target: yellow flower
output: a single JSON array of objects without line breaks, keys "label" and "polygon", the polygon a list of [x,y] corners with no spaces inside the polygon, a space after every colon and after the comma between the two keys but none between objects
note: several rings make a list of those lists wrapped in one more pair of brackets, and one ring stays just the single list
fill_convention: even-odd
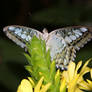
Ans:
[{"label": "yellow flower", "polygon": [[42,84],[44,77],[42,77],[39,81],[37,85],[35,86],[34,91],[35,92],[46,92],[49,88],[51,84],[52,83],[45,84],[47,85],[42,85]]},{"label": "yellow flower", "polygon": [[33,92],[33,89],[31,83],[28,81],[30,80],[24,79],[21,81],[21,83],[18,88],[17,92]]},{"label": "yellow flower", "polygon": [[[90,68],[87,67],[88,64],[90,60],[88,60],[83,66],[80,71],[81,72],[78,71],[80,68],[82,64],[82,61],[80,61],[76,66],[74,62],[70,62],[69,67],[68,65],[68,70],[63,72],[62,75],[65,79],[67,84],[68,92],[83,92],[81,89],[80,91],[80,86],[86,86],[88,88],[82,87],[84,88],[81,87],[82,89],[87,90],[85,89],[90,90],[90,88],[86,85],[88,84],[83,82],[85,82],[83,78],[83,75],[87,73],[88,72],[90,72]],[[84,83],[84,84],[83,85],[83,83]]]},{"label": "yellow flower", "polygon": [[87,79],[87,83],[86,81],[82,81],[79,87],[80,89],[91,90],[92,92],[92,81],[91,81]]},{"label": "yellow flower", "polygon": [[[48,84],[44,85],[42,83],[44,78],[43,77],[38,82],[36,86],[34,82],[29,76],[28,79],[24,79],[21,81],[21,84],[19,85],[17,92],[46,92],[49,88],[51,84],[51,83],[48,83]],[[33,88],[34,88],[34,91]],[[29,80],[28,79],[29,79]]]},{"label": "yellow flower", "polygon": [[92,67],[90,71],[91,77],[92,79]]},{"label": "yellow flower", "polygon": [[66,92],[66,81],[64,77],[61,79],[60,91],[61,92]]},{"label": "yellow flower", "polygon": [[92,89],[92,81],[88,80],[87,79],[88,85],[90,88],[91,91]]}]

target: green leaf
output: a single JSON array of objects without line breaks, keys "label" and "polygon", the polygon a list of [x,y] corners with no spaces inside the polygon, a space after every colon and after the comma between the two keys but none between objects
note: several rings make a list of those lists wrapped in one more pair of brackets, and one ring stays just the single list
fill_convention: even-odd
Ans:
[{"label": "green leaf", "polygon": [[54,81],[56,72],[55,64],[55,60],[54,62],[53,60],[50,66],[50,80]]},{"label": "green leaf", "polygon": [[26,65],[25,68],[28,72],[29,70],[30,75],[33,71],[32,70],[32,67],[28,65]]},{"label": "green leaf", "polygon": [[54,81],[52,89],[51,87],[51,92],[59,92],[60,90],[60,71],[58,70],[55,76],[55,80]]},{"label": "green leaf", "polygon": [[28,54],[24,53],[24,54],[27,59],[29,64],[32,65],[32,61],[30,56]]},{"label": "green leaf", "polygon": [[51,59],[50,54],[50,50],[48,50],[46,54],[47,62],[47,66],[50,66],[51,62],[50,63]]},{"label": "green leaf", "polygon": [[[26,54],[25,55],[28,61],[30,66],[31,66],[32,70],[31,72],[33,77],[37,77],[33,79],[37,79],[38,81],[40,75],[39,72],[43,73],[41,74],[44,75],[45,79],[45,82],[47,82],[49,78],[49,74],[50,60],[50,52],[48,51],[46,51],[46,45],[44,40],[40,39],[38,39],[38,38],[34,36],[30,42],[31,43],[27,43],[27,46],[29,54],[30,55]],[[27,68],[28,72],[29,70],[28,69],[30,68]],[[38,79],[37,78],[38,76]]]}]

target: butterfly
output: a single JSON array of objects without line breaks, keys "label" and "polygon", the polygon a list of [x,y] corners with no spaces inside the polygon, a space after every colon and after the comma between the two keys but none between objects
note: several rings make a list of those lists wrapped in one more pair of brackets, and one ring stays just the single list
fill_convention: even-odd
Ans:
[{"label": "butterfly", "polygon": [[89,41],[91,40],[92,36],[92,29],[91,27],[79,26],[75,26],[63,28],[57,29],[49,33],[48,33],[47,29],[43,29],[43,33],[40,32],[32,28],[21,26],[16,25],[12,25],[10,26],[6,26],[3,30],[8,38],[9,38],[13,41],[18,45],[22,47],[22,48],[26,48],[27,50],[26,43],[27,42],[29,42],[32,38],[34,35],[38,38],[40,38],[44,40],[45,40],[46,44],[46,48],[47,50],[50,49],[51,60],[55,60],[56,64],[56,67],[61,69],[62,70],[67,69],[67,67],[70,61],[74,61],[74,60],[76,56],[76,51],[80,49],[82,47]]}]

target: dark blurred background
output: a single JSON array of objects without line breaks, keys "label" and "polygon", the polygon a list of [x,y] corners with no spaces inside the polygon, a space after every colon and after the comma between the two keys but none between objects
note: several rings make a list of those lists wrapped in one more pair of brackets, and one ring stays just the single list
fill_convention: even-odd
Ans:
[{"label": "dark blurred background", "polygon": [[[0,92],[16,92],[17,87],[22,79],[27,77],[28,76],[29,76],[28,72],[24,69],[24,65],[28,64],[23,54],[24,52],[24,50],[22,49],[6,37],[2,30],[3,30],[3,27],[14,24],[15,25],[21,25],[31,27],[41,31],[44,27],[48,29],[49,31],[50,32],[55,29],[57,28],[76,25],[92,26],[92,0],[0,0]],[[75,61],[83,60],[84,61],[92,57],[92,41],[91,41],[83,48],[78,52],[77,51],[77,56]],[[92,65],[92,63],[89,64]]]}]

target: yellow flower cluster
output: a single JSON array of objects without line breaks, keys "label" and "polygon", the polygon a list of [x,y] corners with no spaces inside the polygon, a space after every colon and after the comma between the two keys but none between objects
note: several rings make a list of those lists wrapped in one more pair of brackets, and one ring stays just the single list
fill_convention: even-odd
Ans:
[{"label": "yellow flower cluster", "polygon": [[[74,62],[70,62],[69,66],[68,64],[68,69],[67,71],[63,71],[61,74],[60,90],[59,92],[66,92],[66,87],[68,90],[68,92],[83,92],[83,90],[92,90],[92,81],[88,80],[87,78],[86,82],[83,77],[86,73],[90,72],[91,76],[92,79],[92,69],[91,69],[88,67],[87,66],[90,60],[88,60],[82,67],[82,61],[78,62],[77,66]],[[36,85],[30,77],[27,79],[23,79],[21,83],[18,88],[17,92],[47,92],[47,90],[49,91],[50,86],[54,84],[49,83],[45,85],[43,85],[43,83],[44,77],[43,77],[39,80],[37,84]],[[60,73],[59,72],[58,70],[56,76]],[[81,69],[80,71],[78,70]]]},{"label": "yellow flower cluster", "polygon": [[[69,67],[68,65],[68,70],[63,72],[62,75],[65,79],[67,84],[68,92],[84,92],[81,90],[92,90],[92,81],[88,80],[87,79],[87,83],[83,78],[83,74],[84,75],[89,72],[91,71],[91,77],[92,75],[92,69],[91,69],[88,67],[87,66],[90,60],[88,60],[83,66],[82,65],[82,61],[78,62],[78,63],[76,66],[74,62],[70,62]],[[80,67],[81,69],[80,72],[77,71],[80,69]],[[82,69],[81,67],[81,66],[82,66]]]}]

